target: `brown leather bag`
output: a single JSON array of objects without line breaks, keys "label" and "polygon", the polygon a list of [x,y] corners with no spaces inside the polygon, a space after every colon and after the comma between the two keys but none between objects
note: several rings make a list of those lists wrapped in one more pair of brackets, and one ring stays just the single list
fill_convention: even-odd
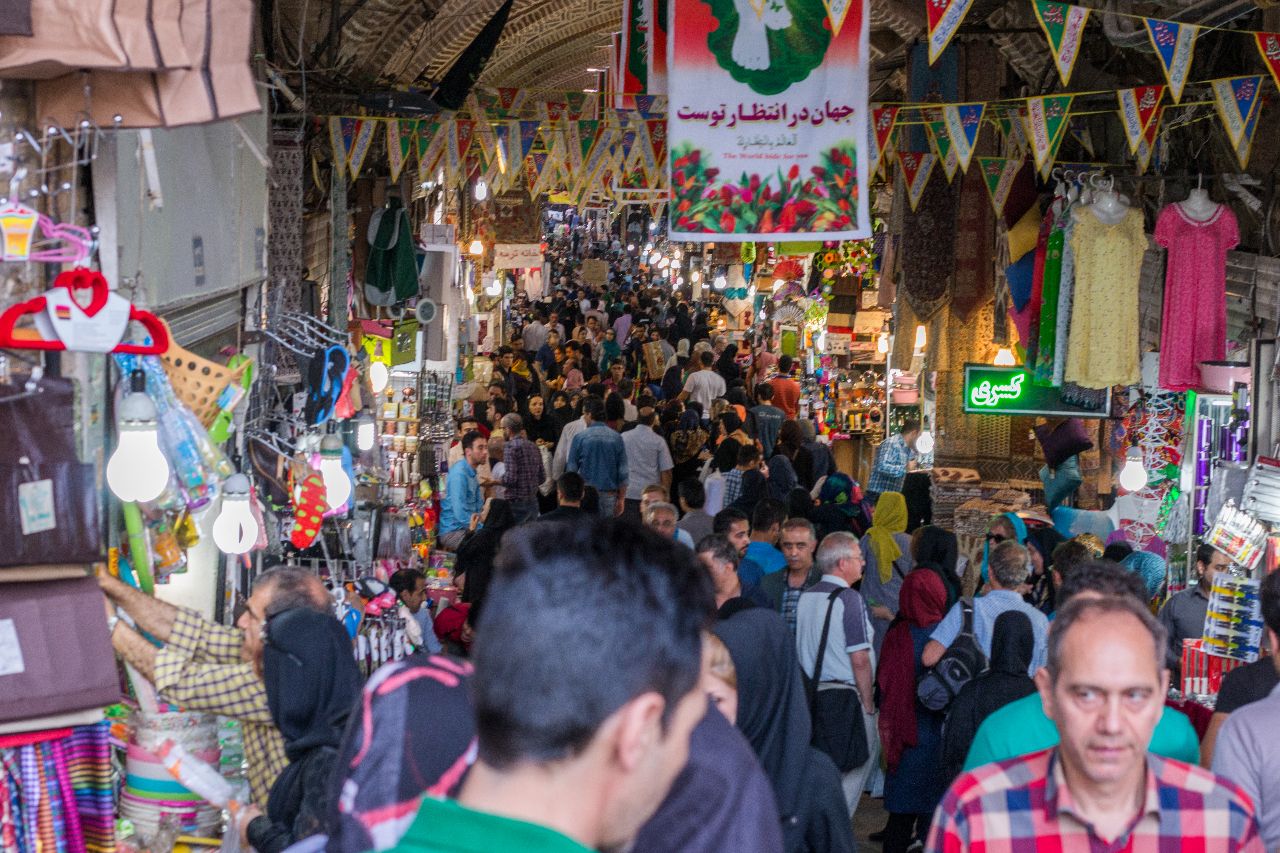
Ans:
[{"label": "brown leather bag", "polygon": [[87,116],[100,126],[111,127],[119,115],[119,126],[127,128],[175,127],[226,119],[260,111],[261,104],[249,60],[253,25],[253,0],[217,0],[216,16],[213,12],[213,0],[164,0],[181,6],[181,37],[192,66],[153,72],[86,71],[36,83],[37,110],[42,122],[71,126]]},{"label": "brown leather bag", "polygon": [[191,61],[179,30],[183,0],[32,0],[31,5],[31,36],[0,36],[0,77],[31,79],[48,79],[79,69],[151,70],[186,66]]}]

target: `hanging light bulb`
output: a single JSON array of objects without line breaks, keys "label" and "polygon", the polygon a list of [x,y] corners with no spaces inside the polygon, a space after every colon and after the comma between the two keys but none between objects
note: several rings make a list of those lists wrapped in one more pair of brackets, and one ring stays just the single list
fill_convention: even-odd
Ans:
[{"label": "hanging light bulb", "polygon": [[469,253],[474,256],[482,256],[484,253],[484,246],[480,239],[474,239],[470,244],[469,249]]},{"label": "hanging light bulb", "polygon": [[653,251],[648,258],[648,262],[650,266],[657,266],[662,259],[662,255],[657,251]]},{"label": "hanging light bulb", "polygon": [[650,253],[654,248],[654,244],[651,242],[647,242],[644,247],[643,251],[644,255]]},{"label": "hanging light bulb", "polygon": [[636,248],[634,244],[628,244],[627,247],[627,252],[629,253],[634,252]]},{"label": "hanging light bulb", "polygon": [[694,283],[698,283],[701,279],[701,274],[700,270],[695,269],[690,271],[690,281]]},{"label": "hanging light bulb", "polygon": [[339,509],[347,503],[352,493],[352,483],[343,466],[342,440],[335,434],[330,433],[322,439],[320,449],[321,460],[319,469],[326,491],[326,501],[330,509]]},{"label": "hanging light bulb", "polygon": [[481,202],[485,201],[487,199],[489,190],[487,182],[482,177],[475,182],[474,189],[474,197],[476,201]]},{"label": "hanging light bulb", "polygon": [[677,261],[681,259],[682,255],[681,249],[677,248],[673,250],[672,255],[673,259]]},{"label": "hanging light bulb", "polygon": [[934,437],[930,431],[924,430],[919,435],[915,443],[915,450],[920,454],[928,454],[933,452],[935,445]]},{"label": "hanging light bulb", "polygon": [[880,332],[877,338],[876,347],[878,353],[882,355],[888,353],[889,347],[889,336],[887,332]]},{"label": "hanging light bulb", "polygon": [[649,231],[656,231],[658,227],[658,222],[652,219],[649,223],[648,228]]},{"label": "hanging light bulb", "polygon": [[685,278],[682,276],[677,276],[675,283],[675,286],[680,287],[685,284]]},{"label": "hanging light bulb", "polygon": [[916,351],[923,351],[926,346],[926,329],[924,325],[917,325],[915,335],[914,347]]},{"label": "hanging light bulb", "polygon": [[212,529],[213,541],[223,553],[234,555],[246,554],[256,542],[259,534],[259,525],[252,512],[250,496],[250,482],[245,475],[238,473],[229,477],[224,484],[221,509]]},{"label": "hanging light bulb", "polygon": [[997,366],[1016,366],[1016,359],[1011,349],[1007,347],[1000,347],[992,363]]},{"label": "hanging light bulb", "polygon": [[389,382],[389,369],[387,365],[379,361],[374,361],[370,363],[368,372],[372,391],[376,394],[380,394],[387,386]]},{"label": "hanging light bulb", "polygon": [[121,401],[118,412],[118,445],[106,467],[106,479],[111,490],[121,501],[146,502],[154,500],[162,494],[169,480],[169,464],[159,445],[157,414],[155,405],[145,390],[145,374],[140,370],[134,370],[130,376],[130,390]]},{"label": "hanging light bulb", "polygon": [[504,288],[503,281],[496,276],[493,279],[484,289],[485,294],[490,297],[497,297],[502,295]]},{"label": "hanging light bulb", "polygon": [[372,449],[375,443],[376,429],[375,419],[369,410],[365,408],[356,419],[356,438],[358,451],[366,452]]},{"label": "hanging light bulb", "polygon": [[723,290],[727,285],[727,279],[725,275],[719,274],[714,278],[713,283],[714,288],[718,290]]},{"label": "hanging light bulb", "polygon": [[658,268],[662,270],[667,270],[671,262],[669,258],[661,257],[657,263]]},{"label": "hanging light bulb", "polygon": [[1119,475],[1119,483],[1126,491],[1135,492],[1146,486],[1148,479],[1144,465],[1142,451],[1137,446],[1131,446],[1126,454],[1125,463]]}]

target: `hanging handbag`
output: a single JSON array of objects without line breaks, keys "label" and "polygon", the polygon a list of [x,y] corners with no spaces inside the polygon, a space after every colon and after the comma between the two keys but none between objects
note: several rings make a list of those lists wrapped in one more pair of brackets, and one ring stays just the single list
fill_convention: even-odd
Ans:
[{"label": "hanging handbag", "polygon": [[103,560],[95,468],[72,459],[67,461],[0,463],[0,541],[5,544],[0,550],[0,567],[45,564],[86,564]]},{"label": "hanging handbag", "polygon": [[865,763],[870,758],[866,727],[860,698],[856,687],[842,685],[819,689],[835,601],[845,589],[841,588],[831,592],[816,657],[813,677],[804,676],[806,692],[811,713],[812,727],[811,744],[828,755],[841,773],[846,773]]}]

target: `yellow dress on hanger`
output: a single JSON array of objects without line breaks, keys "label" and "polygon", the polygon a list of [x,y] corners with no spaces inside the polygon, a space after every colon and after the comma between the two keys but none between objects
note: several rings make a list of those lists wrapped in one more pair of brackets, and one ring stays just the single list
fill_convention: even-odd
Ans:
[{"label": "yellow dress on hanger", "polygon": [[1065,380],[1087,388],[1101,389],[1117,385],[1136,384],[1140,380],[1138,311],[1140,270],[1148,244],[1141,209],[1131,208],[1121,221],[1112,225],[1104,223],[1087,208],[1079,210],[1071,239],[1075,262],[1075,280],[1065,373]]}]

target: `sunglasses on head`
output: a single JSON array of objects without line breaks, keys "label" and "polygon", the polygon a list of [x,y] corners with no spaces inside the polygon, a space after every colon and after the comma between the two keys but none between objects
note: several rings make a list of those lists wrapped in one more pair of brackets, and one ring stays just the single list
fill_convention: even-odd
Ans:
[{"label": "sunglasses on head", "polygon": [[990,542],[999,543],[1006,541],[1010,538],[1001,534],[990,532],[986,534],[986,540]]}]

